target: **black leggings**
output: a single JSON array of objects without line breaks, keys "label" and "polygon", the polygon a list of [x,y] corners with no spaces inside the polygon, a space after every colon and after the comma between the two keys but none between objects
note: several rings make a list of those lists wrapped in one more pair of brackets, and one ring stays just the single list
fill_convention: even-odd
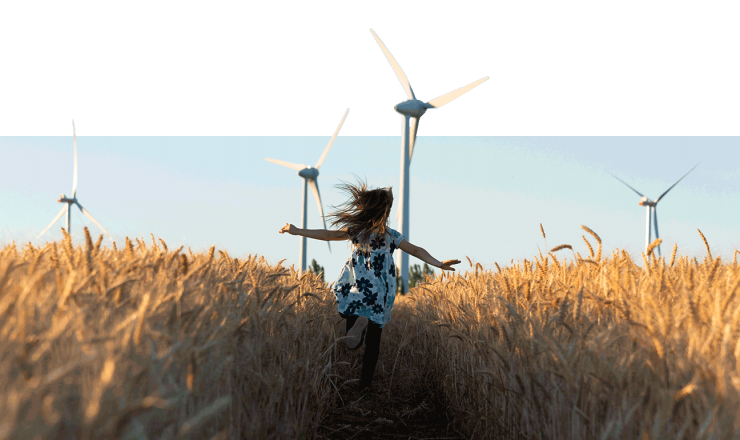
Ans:
[{"label": "black leggings", "polygon": [[[367,329],[364,337],[365,349],[363,357],[362,372],[359,387],[362,389],[367,387],[371,384],[379,355],[379,351],[382,329],[379,324],[369,321]],[[346,320],[346,335],[353,326],[358,318],[357,316],[352,316],[341,314],[339,315]]]}]

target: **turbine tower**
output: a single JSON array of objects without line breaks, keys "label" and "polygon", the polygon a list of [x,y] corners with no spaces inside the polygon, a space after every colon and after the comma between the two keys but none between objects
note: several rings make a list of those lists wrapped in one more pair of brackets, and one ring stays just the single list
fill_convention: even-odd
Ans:
[{"label": "turbine tower", "polygon": [[[298,171],[298,175],[304,179],[303,189],[302,216],[302,228],[307,229],[307,188],[310,186],[315,197],[324,226],[326,230],[326,225],[317,179],[319,175],[319,169],[325,159],[343,124],[350,110],[347,109],[336,130],[318,161],[314,167],[268,158],[266,160]],[[306,252],[307,238],[301,236],[300,249],[301,273],[305,272],[306,268]],[[329,250],[331,250],[330,242],[326,242],[329,246]]]},{"label": "turbine tower", "polygon": [[38,235],[37,240],[46,232],[66,213],[66,230],[68,234],[71,234],[71,220],[72,204],[76,205],[85,216],[87,217],[97,226],[113,241],[112,237],[107,232],[79,202],[76,197],[78,179],[77,174],[78,174],[77,155],[76,134],[74,122],[73,120],[73,127],[74,162],[72,197],[68,199],[63,192],[58,200],[58,202],[65,204],[49,225]]},{"label": "turbine tower", "polygon": [[[699,163],[692,168],[658,197],[658,198],[653,201],[648,198],[631,186],[616,176],[612,175],[614,177],[633,191],[638,194],[641,198],[639,205],[646,207],[646,236],[645,253],[648,247],[653,240],[652,235],[652,230],[651,226],[654,226],[655,232],[655,239],[659,238],[658,222],[657,217],[657,205],[662,198],[674,187],[699,165]],[[660,257],[660,245],[657,245],[657,252]]]},{"label": "turbine tower", "polygon": [[[417,99],[405,74],[392,55],[374,31],[370,30],[397,76],[409,99],[394,106],[394,110],[402,115],[403,125],[402,134],[400,191],[401,195],[401,202],[399,208],[400,217],[399,228],[406,239],[409,240],[409,197],[410,183],[409,179],[410,163],[412,157],[420,119],[428,109],[439,108],[457,98],[490,78],[485,77],[470,84],[438,97],[426,103]],[[402,285],[407,291],[408,275],[408,255],[400,251]],[[410,119],[412,119],[410,128]]]}]

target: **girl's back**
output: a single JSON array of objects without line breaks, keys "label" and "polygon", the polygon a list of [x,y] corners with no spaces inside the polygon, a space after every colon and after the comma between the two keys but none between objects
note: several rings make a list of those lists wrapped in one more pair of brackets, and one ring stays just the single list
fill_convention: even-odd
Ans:
[{"label": "girl's back", "polygon": [[356,237],[352,241],[352,254],[345,264],[335,285],[335,293],[337,297],[339,313],[355,316],[365,316],[382,327],[390,318],[390,313],[395,300],[396,284],[396,269],[393,259],[393,253],[404,239],[402,235],[397,231],[387,228],[385,234],[368,234],[365,242]]}]

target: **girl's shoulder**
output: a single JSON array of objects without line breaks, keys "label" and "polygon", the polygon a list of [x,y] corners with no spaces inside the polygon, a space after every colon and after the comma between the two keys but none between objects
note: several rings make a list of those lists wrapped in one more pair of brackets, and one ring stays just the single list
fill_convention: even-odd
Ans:
[{"label": "girl's shoulder", "polygon": [[359,239],[359,235],[353,238],[352,237],[352,242],[353,248],[362,247],[366,245],[375,246],[385,246],[385,240],[388,240],[388,242],[393,244],[394,247],[398,247],[405,238],[401,233],[391,228],[386,228],[385,236],[381,238],[378,234],[372,233],[368,238],[368,243],[361,243]]},{"label": "girl's shoulder", "polygon": [[403,241],[405,237],[399,232],[394,229],[390,228],[386,228],[386,234],[391,237],[391,239],[396,246],[397,246]]}]

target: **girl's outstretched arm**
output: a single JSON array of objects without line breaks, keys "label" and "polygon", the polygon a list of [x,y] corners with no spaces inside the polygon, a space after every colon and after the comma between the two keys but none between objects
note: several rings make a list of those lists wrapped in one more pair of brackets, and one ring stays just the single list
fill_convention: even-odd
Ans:
[{"label": "girl's outstretched arm", "polygon": [[450,266],[460,263],[460,260],[446,260],[441,262],[433,257],[424,249],[410,243],[404,239],[399,245],[399,248],[403,251],[435,267],[440,268],[443,270],[449,270],[454,271],[456,270]]},{"label": "girl's outstretched arm", "polygon": [[281,234],[288,233],[291,235],[297,235],[325,241],[336,241],[347,240],[351,237],[343,230],[334,230],[336,231],[321,229],[314,230],[310,229],[304,229],[298,228],[291,224],[286,223],[286,225],[278,232]]}]

